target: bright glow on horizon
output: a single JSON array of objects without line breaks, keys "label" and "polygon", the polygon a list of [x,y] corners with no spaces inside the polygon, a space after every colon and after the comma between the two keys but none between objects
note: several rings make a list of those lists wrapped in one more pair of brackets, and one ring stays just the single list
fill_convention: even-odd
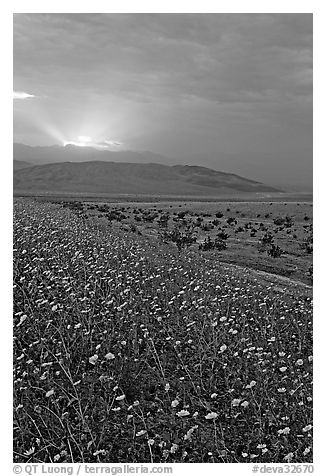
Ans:
[{"label": "bright glow on horizon", "polygon": [[77,137],[78,141],[78,142],[83,143],[90,143],[92,142],[92,138],[88,136],[79,136]]},{"label": "bright glow on horizon", "polygon": [[89,146],[90,148],[93,144],[93,141],[91,137],[87,136],[77,136],[77,140],[75,141],[66,141],[64,142],[64,146],[68,145],[72,145],[80,147],[84,147]]},{"label": "bright glow on horizon", "polygon": [[62,141],[64,146],[71,145],[79,147],[90,147],[101,150],[116,150],[122,146],[124,145],[120,142],[111,140],[104,139],[106,140],[100,140],[98,141],[93,139],[89,136],[77,136],[77,140],[66,141]]},{"label": "bright glow on horizon", "polygon": [[68,142],[64,142],[64,146],[71,145],[77,146],[80,147],[92,146],[92,144],[87,142],[86,144],[86,142],[76,141],[66,141]]}]

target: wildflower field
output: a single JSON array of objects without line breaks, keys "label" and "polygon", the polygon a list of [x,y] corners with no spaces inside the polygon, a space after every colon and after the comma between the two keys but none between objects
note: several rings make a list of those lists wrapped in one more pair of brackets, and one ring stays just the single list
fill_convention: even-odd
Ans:
[{"label": "wildflower field", "polygon": [[14,202],[14,462],[153,462],[157,463],[190,462],[224,463],[229,462],[312,462],[312,304],[311,287],[298,283],[274,284],[253,271],[220,262],[214,255],[186,247],[179,249],[172,243],[127,229],[107,225],[101,220],[83,216],[69,207],[25,198]]}]

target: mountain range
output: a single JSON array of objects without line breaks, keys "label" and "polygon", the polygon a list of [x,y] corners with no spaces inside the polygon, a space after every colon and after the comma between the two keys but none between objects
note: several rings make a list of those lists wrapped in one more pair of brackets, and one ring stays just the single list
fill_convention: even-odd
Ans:
[{"label": "mountain range", "polygon": [[23,144],[13,143],[13,159],[15,160],[28,162],[34,165],[42,165],[50,163],[69,162],[107,161],[113,162],[144,163],[162,163],[171,165],[176,162],[171,159],[162,155],[147,151],[140,152],[131,150],[115,151],[104,149],[97,149],[93,147],[86,146],[82,147],[70,144],[63,146],[56,145],[50,146],[31,146]]},{"label": "mountain range", "polygon": [[172,195],[213,196],[268,192],[275,193],[280,191],[275,188],[253,180],[234,174],[222,172],[205,167],[193,165],[166,165],[158,162],[166,162],[165,157],[149,152],[122,151],[118,152],[97,150],[90,147],[67,146],[33,147],[20,144],[14,144],[14,191],[43,192],[132,194]]}]

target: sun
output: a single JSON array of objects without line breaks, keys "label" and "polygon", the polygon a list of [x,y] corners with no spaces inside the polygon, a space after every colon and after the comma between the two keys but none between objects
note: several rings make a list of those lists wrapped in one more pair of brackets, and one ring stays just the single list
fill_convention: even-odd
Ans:
[{"label": "sun", "polygon": [[77,138],[78,140],[81,144],[86,143],[84,144],[90,143],[92,142],[92,138],[88,136],[79,136]]},{"label": "sun", "polygon": [[77,136],[77,140],[67,142],[66,141],[64,145],[72,145],[80,147],[84,147],[89,146],[91,145],[93,141],[91,137],[82,135],[81,136]]}]

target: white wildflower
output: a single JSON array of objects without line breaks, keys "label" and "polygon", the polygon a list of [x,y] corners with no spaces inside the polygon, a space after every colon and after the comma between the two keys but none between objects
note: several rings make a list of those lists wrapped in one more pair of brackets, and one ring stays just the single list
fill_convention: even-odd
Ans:
[{"label": "white wildflower", "polygon": [[188,416],[191,414],[186,410],[181,410],[175,414],[177,414],[177,416],[182,417]]},{"label": "white wildflower", "polygon": [[96,354],[92,355],[94,356],[89,357],[89,363],[92,363],[90,364],[95,365],[98,359],[98,355]]},{"label": "white wildflower", "polygon": [[212,412],[208,413],[205,417],[205,419],[209,420],[214,419],[216,419],[218,416],[219,415],[215,412]]},{"label": "white wildflower", "polygon": [[311,424],[310,424],[306,426],[302,429],[303,432],[307,432],[311,430],[313,428]]},{"label": "white wildflower", "polygon": [[125,395],[123,394],[117,397],[116,398],[115,400],[117,401],[121,401],[125,399]]},{"label": "white wildflower", "polygon": [[241,400],[239,399],[233,399],[231,403],[232,406],[235,407],[239,406]]}]

